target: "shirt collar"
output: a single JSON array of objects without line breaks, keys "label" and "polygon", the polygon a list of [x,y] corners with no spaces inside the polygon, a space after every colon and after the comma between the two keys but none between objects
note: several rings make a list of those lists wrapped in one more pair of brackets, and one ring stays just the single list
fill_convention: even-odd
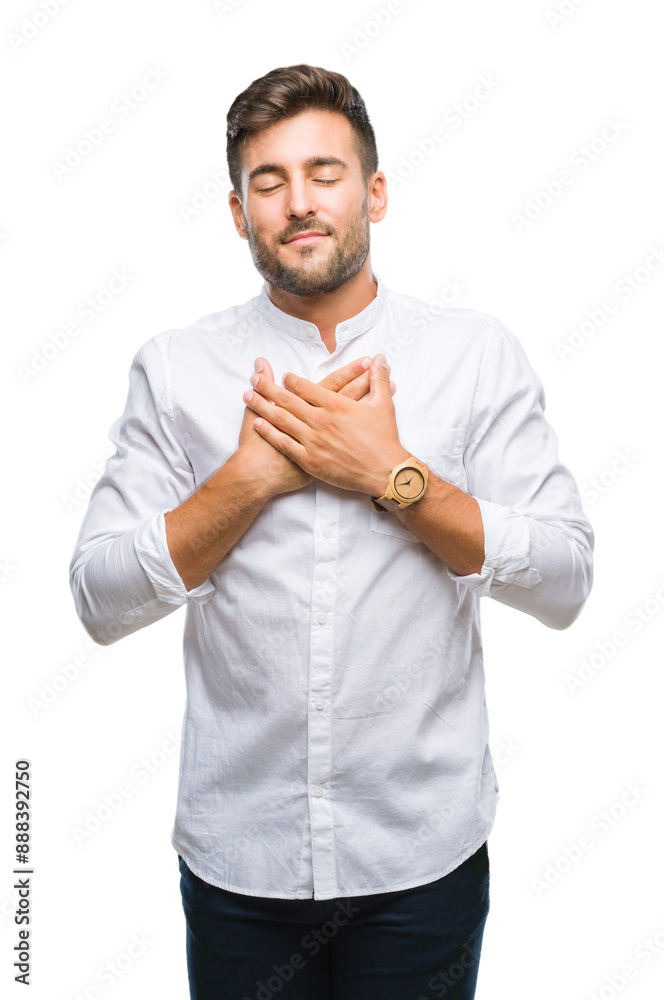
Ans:
[{"label": "shirt collar", "polygon": [[[257,298],[258,307],[264,316],[273,327],[290,336],[303,340],[320,339],[320,332],[314,323],[290,315],[279,308],[272,301],[267,290],[267,282],[264,281],[261,291]],[[375,297],[362,311],[338,324],[335,333],[335,339],[337,343],[349,340],[372,327],[383,316],[387,303],[387,289],[379,277],[372,270],[372,276],[378,286]]]}]

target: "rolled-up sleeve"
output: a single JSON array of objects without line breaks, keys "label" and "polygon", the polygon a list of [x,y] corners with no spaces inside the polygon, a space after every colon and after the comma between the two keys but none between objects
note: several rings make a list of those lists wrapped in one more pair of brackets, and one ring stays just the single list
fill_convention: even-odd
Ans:
[{"label": "rolled-up sleeve", "polygon": [[176,429],[165,363],[160,346],[153,337],[137,353],[130,368],[127,400],[123,414],[113,425],[108,436],[116,447],[91,495],[70,565],[69,578],[77,613],[90,637],[105,646],[163,617],[190,601],[207,602],[216,589],[210,579],[188,592],[171,559],[167,544],[164,514],[179,505],[195,490],[194,476]]},{"label": "rolled-up sleeve", "polygon": [[532,368],[517,337],[495,318],[480,365],[464,459],[469,493],[478,501],[484,530],[485,557],[481,572],[460,577],[448,569],[449,577],[473,590],[479,596],[488,596],[531,615],[550,627],[561,630],[574,623],[592,587],[594,533],[582,509],[579,491],[571,472],[559,461],[557,436],[544,416],[545,396],[542,383]]}]

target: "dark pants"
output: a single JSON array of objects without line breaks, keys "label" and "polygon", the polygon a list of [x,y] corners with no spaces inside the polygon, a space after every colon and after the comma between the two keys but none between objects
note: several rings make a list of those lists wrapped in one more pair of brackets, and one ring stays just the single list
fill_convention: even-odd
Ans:
[{"label": "dark pants", "polygon": [[445,877],[418,887],[377,894],[325,900],[303,899],[272,899],[235,893],[210,885],[193,874],[180,857],[181,891],[187,927],[187,959],[191,1000],[415,1000],[470,1000],[474,997],[483,931],[489,908],[489,860],[486,842],[477,852]]}]

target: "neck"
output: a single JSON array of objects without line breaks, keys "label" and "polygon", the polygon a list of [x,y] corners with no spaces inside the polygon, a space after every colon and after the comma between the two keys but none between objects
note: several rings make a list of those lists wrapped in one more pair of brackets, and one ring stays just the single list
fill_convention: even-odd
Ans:
[{"label": "neck", "polygon": [[272,302],[283,311],[292,316],[315,324],[319,330],[323,342],[331,354],[336,349],[335,331],[338,324],[358,314],[372,302],[377,293],[377,285],[372,276],[370,257],[369,255],[359,272],[334,292],[323,292],[310,296],[301,296],[283,290],[272,284],[267,283],[267,291]]}]

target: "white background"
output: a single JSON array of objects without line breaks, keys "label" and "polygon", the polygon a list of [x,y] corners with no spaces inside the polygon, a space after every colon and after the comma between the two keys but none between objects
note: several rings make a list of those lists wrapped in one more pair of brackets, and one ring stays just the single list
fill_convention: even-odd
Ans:
[{"label": "white background", "polygon": [[[91,485],[112,448],[106,434],[124,406],[130,360],[147,338],[257,295],[262,282],[232,225],[225,184],[215,186],[210,174],[225,170],[225,115],[236,94],[273,67],[306,62],[345,73],[364,97],[377,135],[381,167],[391,179],[389,214],[372,232],[372,264],[387,286],[432,303],[453,278],[466,287],[453,304],[495,314],[517,334],[546,389],[548,418],[558,433],[561,459],[576,475],[596,537],[594,590],[577,623],[560,633],[491,600],[482,601],[491,741],[502,796],[490,841],[491,907],[485,933],[476,1000],[585,1000],[660,996],[664,976],[661,749],[661,398],[662,278],[664,253],[661,46],[657,6],[644,0],[506,0],[401,0],[384,26],[373,18],[387,3],[236,0],[232,3],[113,0],[50,2],[6,0],[2,9],[2,190],[0,262],[2,281],[4,475],[0,578],[4,625],[0,885],[0,975],[14,997],[26,995],[13,979],[13,769],[18,757],[33,761],[32,1000],[91,997],[188,997],[177,858],[169,841],[175,806],[178,737],[185,702],[180,646],[183,610],[109,647],[94,647],[74,613],[67,570]],[[59,180],[54,165],[110,112],[114,131]],[[76,312],[83,299],[102,293],[116,268],[132,280],[90,323]],[[82,843],[75,830],[127,781],[132,795]],[[152,68],[166,76],[125,118],[110,111]],[[126,953],[134,933],[151,942],[119,977],[99,973]],[[543,194],[564,168],[573,178],[556,197]],[[186,221],[182,206],[192,206],[208,182],[208,204]],[[460,101],[468,116],[459,128],[445,115]],[[572,691],[568,682],[586,660],[589,678]],[[473,99],[481,77],[494,80],[492,95]],[[617,292],[625,274],[639,286],[628,299]],[[424,141],[442,126],[448,138],[433,149]],[[611,142],[597,141],[609,119],[618,124]],[[585,320],[575,349],[559,351]],[[80,325],[68,343],[61,333],[72,320]],[[601,303],[612,296],[617,308],[609,315]],[[592,846],[572,851],[585,833]],[[582,146],[594,143],[584,170]]]}]

